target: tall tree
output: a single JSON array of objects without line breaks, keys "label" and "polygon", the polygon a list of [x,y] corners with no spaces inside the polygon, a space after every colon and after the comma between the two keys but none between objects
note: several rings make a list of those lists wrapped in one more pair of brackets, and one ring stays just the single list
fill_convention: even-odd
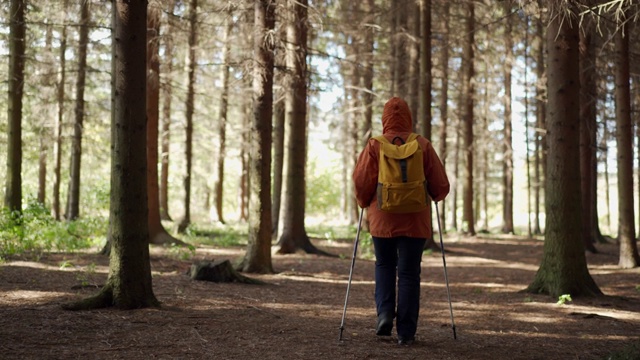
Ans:
[{"label": "tall tree", "polygon": [[619,236],[620,251],[619,256],[619,266],[623,268],[632,268],[640,265],[640,257],[637,249],[635,225],[633,179],[633,127],[631,118],[630,82],[629,43],[629,24],[620,24],[615,35],[615,81],[616,133],[617,153]]},{"label": "tall tree", "polygon": [[542,261],[533,281],[526,290],[536,293],[545,293],[555,297],[568,293],[573,296],[602,294],[589,273],[586,262],[581,234],[581,197],[579,184],[580,176],[579,162],[575,161],[579,156],[579,135],[580,123],[579,114],[574,110],[579,108],[579,69],[576,65],[579,60],[579,29],[577,24],[575,4],[568,3],[561,5],[562,9],[556,9],[547,30],[546,42],[548,50],[547,67],[548,71],[547,86],[548,100],[546,121],[548,150],[551,155],[547,157],[549,176],[546,181],[545,203],[546,211],[545,238]]},{"label": "tall tree", "polygon": [[97,295],[74,303],[64,305],[64,309],[73,310],[92,309],[113,306],[122,309],[133,309],[160,306],[153,292],[148,245],[147,198],[146,140],[147,134],[145,102],[138,99],[146,99],[146,37],[147,1],[137,1],[115,0],[112,7],[113,34],[112,47],[112,104],[111,147],[111,183],[109,231],[112,248],[110,255],[110,269],[106,284]]},{"label": "tall tree", "polygon": [[431,108],[432,98],[431,94],[432,84],[432,77],[431,73],[432,69],[431,48],[431,0],[420,0],[419,6],[420,22],[420,48],[419,85],[419,96],[417,118],[415,122],[421,121],[421,135],[430,140],[432,135],[432,117]]},{"label": "tall tree", "polygon": [[533,233],[537,235],[543,234],[540,227],[540,221],[541,189],[544,189],[543,182],[546,175],[546,138],[543,131],[545,122],[546,110],[546,88],[544,83],[545,73],[544,59],[545,47],[544,25],[541,16],[535,20],[536,24],[536,38],[537,42],[536,53],[536,119],[535,142],[534,145],[535,149],[534,174],[535,179],[534,184],[534,211],[535,213],[533,227]]},{"label": "tall tree", "polygon": [[25,59],[26,27],[25,16],[26,0],[11,0],[10,7],[9,61],[8,101],[7,105],[8,113],[6,181],[4,205],[12,211],[22,212],[22,115]]},{"label": "tall tree", "polygon": [[[38,186],[37,201],[41,204],[45,204],[46,197],[47,173],[47,161],[51,137],[50,129],[47,125],[51,118],[53,113],[51,103],[47,103],[44,119],[41,119],[38,130],[40,139],[38,181]],[[42,78],[43,92],[47,98],[54,98],[55,75],[55,68],[52,54],[53,52],[52,46],[53,40],[53,26],[50,22],[50,19],[47,19],[45,24],[46,28],[45,39],[45,60],[48,73]]]},{"label": "tall tree", "polygon": [[180,233],[184,232],[191,222],[191,188],[193,141],[193,124],[195,87],[196,51],[197,35],[197,16],[198,0],[191,0],[189,4],[188,16],[189,18],[189,24],[187,70],[188,75],[186,106],[185,147],[186,168],[184,178],[184,215],[178,227]]},{"label": "tall tree", "polygon": [[462,65],[462,95],[464,103],[462,104],[463,110],[463,140],[464,152],[466,160],[464,169],[463,190],[463,220],[464,226],[463,231],[470,235],[475,235],[475,223],[473,207],[474,195],[473,181],[474,161],[474,137],[473,133],[474,113],[474,103],[475,89],[473,80],[474,76],[474,42],[475,20],[475,8],[473,2],[468,2],[467,7],[465,37],[463,46]]},{"label": "tall tree", "polygon": [[504,6],[506,19],[504,33],[505,44],[504,67],[504,87],[505,93],[504,98],[504,105],[503,162],[503,220],[502,233],[514,233],[513,212],[513,155],[512,132],[512,72],[514,56],[513,51],[512,24],[512,6],[511,1],[505,1]]},{"label": "tall tree", "polygon": [[67,206],[65,216],[67,220],[76,220],[79,216],[80,190],[81,175],[82,140],[83,136],[85,100],[84,98],[87,68],[87,49],[89,41],[90,0],[82,0],[81,6],[78,51],[78,70],[76,82],[75,117],[73,126],[74,130],[72,138],[69,187],[67,199]]},{"label": "tall tree", "polygon": [[271,216],[271,175],[271,143],[273,96],[273,85],[274,53],[275,41],[272,35],[275,25],[275,2],[271,0],[260,0],[255,2],[254,38],[253,103],[253,113],[250,137],[250,157],[249,176],[251,185],[249,204],[249,238],[247,250],[240,270],[248,272],[269,273],[273,272],[271,260],[271,235],[272,231]]},{"label": "tall tree", "polygon": [[393,64],[393,78],[395,83],[393,87],[394,91],[394,95],[406,99],[408,95],[409,85],[409,64],[410,56],[408,56],[408,48],[407,44],[409,43],[408,18],[409,0],[395,0],[397,7],[392,9],[395,22],[393,36],[394,55]]},{"label": "tall tree", "polygon": [[309,253],[317,253],[321,252],[311,243],[305,229],[305,200],[306,196],[305,183],[306,146],[307,66],[306,60],[307,52],[307,28],[308,0],[287,0],[286,7],[289,17],[287,24],[286,66],[290,73],[288,81],[289,86],[286,95],[286,131],[285,174],[283,207],[280,219],[282,230],[278,243],[278,253],[286,254],[301,249]]},{"label": "tall tree", "polygon": [[[440,113],[440,122],[439,151],[440,157],[446,169],[447,157],[447,134],[448,124],[449,78],[449,52],[450,10],[450,3],[446,0],[443,5],[443,10],[442,27],[443,25],[440,56],[441,70],[442,72],[439,109]],[[440,221],[442,225],[446,224],[445,200],[439,203],[440,208]]]},{"label": "tall tree", "polygon": [[174,48],[175,48],[173,35],[175,30],[175,16],[174,12],[180,0],[172,0],[167,18],[167,32],[160,38],[164,39],[164,75],[165,81],[163,89],[162,121],[161,142],[161,164],[159,189],[160,215],[162,220],[171,220],[169,213],[168,200],[170,149],[172,114],[172,102],[173,86],[172,82],[173,76]]},{"label": "tall tree", "polygon": [[159,52],[160,32],[160,26],[162,11],[162,4],[160,0],[150,0],[148,4],[147,29],[147,93],[146,99],[147,121],[147,173],[149,242],[153,244],[185,244],[169,234],[161,223],[158,178],[158,141],[160,87],[160,56]]},{"label": "tall tree", "polygon": [[[272,180],[273,184],[272,197],[272,238],[277,240],[279,228],[279,220],[282,196],[283,182],[284,151],[285,135],[285,119],[286,115],[285,108],[286,83],[287,79],[286,74],[286,61],[285,57],[286,37],[286,26],[278,26],[277,36],[278,44],[276,45],[274,59],[275,66],[274,81],[275,86],[273,116],[273,136],[272,140],[273,166],[273,173]],[[286,23],[285,17],[282,15],[280,20],[277,19],[276,22]],[[285,3],[287,0],[278,0],[277,3]],[[279,8],[284,8],[283,4],[279,4]],[[277,15],[282,12],[276,12]]]},{"label": "tall tree", "polygon": [[374,93],[373,92],[374,68],[374,61],[375,39],[374,27],[369,25],[374,21],[375,15],[375,0],[365,0],[363,3],[363,11],[366,20],[363,22],[362,53],[364,65],[361,72],[363,89],[362,95],[363,118],[362,127],[360,135],[361,142],[359,147],[363,148],[371,135],[372,128],[373,108]]},{"label": "tall tree", "polygon": [[230,35],[233,27],[233,18],[232,7],[229,5],[227,15],[225,19],[225,24],[223,36],[223,48],[221,73],[220,78],[222,86],[222,90],[220,102],[218,122],[218,128],[219,150],[216,162],[216,177],[214,183],[214,201],[217,219],[221,223],[225,223],[223,213],[223,190],[226,149],[226,130],[229,94],[229,81],[230,67],[229,63],[230,59],[231,43]]},{"label": "tall tree", "polygon": [[597,165],[595,154],[597,129],[596,118],[596,89],[595,52],[592,25],[590,19],[583,23],[583,29],[580,33],[580,57],[579,61],[580,73],[580,160],[582,204],[582,222],[583,230],[582,237],[586,250],[595,253],[595,229],[597,229],[597,202],[592,198],[595,196],[593,183],[597,181],[596,177]]}]

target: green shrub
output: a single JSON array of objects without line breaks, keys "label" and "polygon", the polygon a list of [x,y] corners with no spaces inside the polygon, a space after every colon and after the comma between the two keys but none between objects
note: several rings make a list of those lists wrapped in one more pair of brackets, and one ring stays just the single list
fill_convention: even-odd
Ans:
[{"label": "green shrub", "polygon": [[46,207],[35,201],[30,201],[22,212],[11,212],[6,208],[0,209],[0,261],[12,256],[31,252],[36,257],[44,252],[53,251],[74,251],[89,248],[104,240],[107,227],[106,219],[96,218],[79,219],[74,221],[64,222],[55,221]]}]

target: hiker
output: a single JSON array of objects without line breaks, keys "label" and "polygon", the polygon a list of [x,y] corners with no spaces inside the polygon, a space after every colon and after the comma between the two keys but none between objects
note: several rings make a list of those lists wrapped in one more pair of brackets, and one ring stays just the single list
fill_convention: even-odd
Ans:
[{"label": "hiker", "polygon": [[[424,194],[424,180],[429,197],[437,202],[444,199],[448,193],[450,185],[445,170],[430,141],[412,132],[412,119],[410,110],[406,102],[400,98],[394,96],[385,104],[382,117],[383,135],[369,140],[359,157],[353,175],[356,198],[359,206],[368,209],[369,230],[372,237],[376,255],[375,272],[375,298],[377,317],[376,336],[391,336],[395,317],[398,344],[409,345],[415,341],[420,301],[420,286],[421,258],[426,239],[432,237],[431,218],[431,210],[427,199],[416,199],[424,204],[417,208],[400,204],[388,204],[392,207],[383,211],[381,202],[393,201],[394,196],[381,196],[384,187],[379,183],[380,169],[381,148],[388,149],[390,144],[401,145],[417,137],[416,155],[422,158],[422,168],[424,176],[420,186]],[[396,308],[396,280],[398,285],[397,304]],[[403,176],[406,183],[406,169],[403,169]]]}]

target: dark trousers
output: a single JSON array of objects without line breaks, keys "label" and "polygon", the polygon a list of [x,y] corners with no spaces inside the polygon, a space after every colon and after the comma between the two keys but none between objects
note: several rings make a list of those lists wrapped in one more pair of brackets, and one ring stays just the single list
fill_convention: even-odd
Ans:
[{"label": "dark trousers", "polygon": [[[373,237],[376,258],[375,269],[375,298],[378,315],[385,313],[396,314],[396,324],[398,337],[409,338],[415,336],[419,312],[420,296],[420,279],[422,254],[426,239],[405,237],[383,238]],[[396,307],[396,283],[397,287],[397,310]]]}]

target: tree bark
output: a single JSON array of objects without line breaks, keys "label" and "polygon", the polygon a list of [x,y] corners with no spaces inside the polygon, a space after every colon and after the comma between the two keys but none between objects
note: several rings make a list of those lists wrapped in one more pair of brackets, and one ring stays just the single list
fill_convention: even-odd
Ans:
[{"label": "tree bark", "polygon": [[247,272],[262,273],[273,273],[271,258],[271,235],[272,231],[271,216],[271,148],[272,126],[274,53],[275,41],[269,36],[275,26],[275,3],[270,0],[255,1],[254,45],[253,94],[253,113],[251,130],[249,175],[251,187],[249,203],[249,229],[247,250],[239,270]]},{"label": "tree bark", "polygon": [[475,11],[473,2],[467,3],[466,38],[463,47],[463,80],[462,89],[464,102],[463,107],[463,138],[464,142],[463,147],[466,160],[464,169],[463,190],[463,231],[471,236],[475,235],[475,222],[473,208],[474,193],[473,182],[474,160],[474,135],[473,131],[474,113],[474,99],[475,93],[473,80],[474,76],[474,53]]},{"label": "tree bark", "polygon": [[[566,9],[551,20],[546,37],[548,52],[547,66],[548,72],[547,88],[548,100],[546,123],[549,154],[547,161],[548,174],[545,203],[546,211],[545,238],[542,261],[533,281],[526,290],[535,293],[545,293],[555,297],[565,294],[573,296],[586,296],[602,294],[590,275],[587,266],[581,234],[581,193],[579,185],[580,179],[579,156],[579,141],[580,121],[579,114],[575,110],[579,108],[579,68],[577,64],[579,60],[579,30],[575,23],[575,18],[570,19]],[[572,6],[571,11],[576,11]]]},{"label": "tree bark", "polygon": [[628,24],[624,24],[616,31],[615,38],[616,55],[615,60],[615,86],[616,132],[617,153],[619,236],[620,251],[619,256],[619,266],[623,268],[634,268],[640,264],[640,257],[637,250],[635,225],[634,204],[633,169],[633,143],[631,114],[629,52],[629,37]]},{"label": "tree bark", "polygon": [[591,24],[587,23],[580,35],[580,147],[580,161],[582,204],[582,237],[586,251],[596,254],[594,225],[597,228],[597,218],[594,214],[596,203],[592,197],[592,185],[595,179],[597,164],[595,160],[596,136],[597,130],[596,119],[595,52],[591,28]]},{"label": "tree bark", "polygon": [[178,233],[184,233],[191,222],[190,215],[191,185],[192,166],[193,128],[194,103],[195,91],[195,70],[197,61],[195,50],[197,38],[197,16],[198,0],[191,0],[189,6],[189,27],[187,68],[188,76],[186,105],[185,148],[186,168],[184,178],[184,215],[178,227]]},{"label": "tree bark", "polygon": [[6,182],[4,204],[10,211],[22,212],[22,123],[22,116],[25,60],[26,24],[25,20],[26,0],[11,0],[10,7],[9,59],[8,100],[7,106],[8,116],[7,143]]},{"label": "tree bark", "polygon": [[122,309],[134,309],[160,306],[153,293],[148,241],[149,237],[147,214],[148,207],[147,196],[146,139],[147,134],[145,102],[138,99],[146,99],[146,32],[147,2],[117,0],[113,2],[112,83],[112,107],[111,186],[109,232],[112,245],[110,256],[110,269],[106,284],[97,295],[74,303],[62,305],[64,309],[73,310],[92,309],[113,306]]},{"label": "tree bark", "polygon": [[81,179],[81,168],[82,146],[84,115],[84,98],[87,67],[87,50],[89,39],[90,4],[89,0],[83,0],[81,4],[81,8],[78,50],[78,72],[76,84],[75,115],[74,128],[72,139],[70,166],[70,178],[68,190],[66,214],[65,213],[66,220],[76,220],[79,216],[80,191]]},{"label": "tree bark", "polygon": [[[449,82],[449,32],[450,28],[449,24],[450,2],[445,1],[443,5],[443,26],[440,59],[442,68],[441,91],[440,102],[439,106],[441,122],[440,127],[440,136],[439,152],[443,165],[446,170],[447,158],[447,142],[448,120]],[[440,207],[440,222],[444,228],[442,233],[446,232],[446,201],[441,201],[439,205]]]}]

